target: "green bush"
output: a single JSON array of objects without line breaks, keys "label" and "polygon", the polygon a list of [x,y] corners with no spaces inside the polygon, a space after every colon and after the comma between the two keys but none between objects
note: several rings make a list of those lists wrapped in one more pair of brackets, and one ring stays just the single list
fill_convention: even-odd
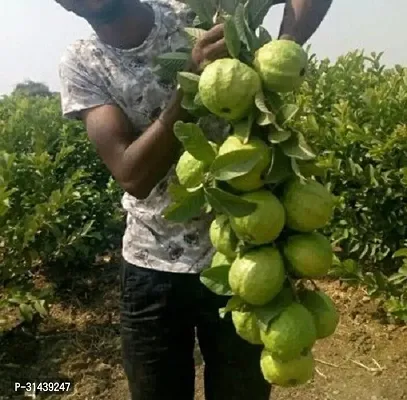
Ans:
[{"label": "green bush", "polygon": [[[319,61],[313,58],[309,76],[300,93],[294,95],[304,117],[296,121],[297,126],[321,153],[320,165],[326,168],[324,179],[337,197],[338,206],[334,217],[326,232],[342,251],[338,255],[341,261],[334,271],[343,277],[353,276],[370,287],[371,294],[392,292],[392,281],[387,278],[401,266],[392,256],[398,249],[407,245],[407,100],[407,69],[398,66],[386,69],[379,60],[381,56],[373,53],[369,58],[360,52],[354,52],[341,57],[333,64],[327,60]],[[403,313],[407,320],[407,306]]]},{"label": "green bush", "polygon": [[26,287],[31,283],[29,278],[36,268],[52,265],[59,269],[77,264],[84,265],[93,261],[96,255],[120,243],[123,220],[120,208],[120,190],[110,177],[108,170],[103,166],[85,134],[82,124],[65,120],[61,115],[60,102],[58,95],[50,98],[13,95],[2,99],[0,105],[0,280],[5,286],[0,307],[11,303],[21,305],[19,309],[29,316],[31,304],[42,310],[37,300],[46,295],[48,291],[38,293]]}]

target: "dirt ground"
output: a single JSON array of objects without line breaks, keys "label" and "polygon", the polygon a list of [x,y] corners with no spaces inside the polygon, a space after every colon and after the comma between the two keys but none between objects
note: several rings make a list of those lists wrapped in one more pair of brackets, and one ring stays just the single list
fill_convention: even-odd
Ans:
[{"label": "dirt ground", "polygon": [[[35,331],[28,329],[16,329],[13,333],[0,337],[0,400],[29,398],[14,392],[14,383],[30,380],[71,379],[75,384],[73,392],[59,395],[37,395],[36,399],[90,400],[97,399],[123,400],[128,398],[127,386],[121,366],[117,303],[118,297],[117,265],[105,264],[83,274],[71,277],[70,282],[59,290],[60,298],[51,310],[51,318],[39,324]],[[298,389],[274,389],[272,400],[300,399],[305,400],[398,400],[407,399],[407,327],[388,324],[378,306],[365,296],[362,290],[343,286],[336,282],[325,282],[320,285],[333,296],[342,315],[341,324],[333,337],[320,342],[316,345],[317,373],[313,382]],[[204,400],[202,380],[202,364],[197,369],[196,400]]]}]

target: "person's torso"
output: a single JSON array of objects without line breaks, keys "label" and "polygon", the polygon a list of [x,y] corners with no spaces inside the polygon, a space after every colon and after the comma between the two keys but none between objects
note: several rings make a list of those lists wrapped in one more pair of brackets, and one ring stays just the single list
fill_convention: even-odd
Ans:
[{"label": "person's torso", "polygon": [[[155,14],[155,27],[143,44],[136,49],[126,50],[117,49],[103,44],[94,34],[90,39],[77,42],[75,52],[79,54],[84,68],[101,82],[110,99],[121,108],[131,121],[139,134],[157,118],[169,100],[174,87],[162,82],[154,72],[154,60],[157,55],[187,47],[186,38],[182,31],[185,26],[191,22],[191,15],[185,6],[173,0],[146,1],[153,7]],[[127,225],[123,240],[123,256],[127,262],[143,267],[174,272],[198,272],[209,265],[213,251],[208,235],[210,216],[203,214],[201,218],[187,223],[171,223],[162,216],[164,210],[171,202],[167,191],[168,183],[175,176],[173,167],[167,175],[144,200],[139,200],[128,194],[124,194],[122,204],[127,214]]]}]

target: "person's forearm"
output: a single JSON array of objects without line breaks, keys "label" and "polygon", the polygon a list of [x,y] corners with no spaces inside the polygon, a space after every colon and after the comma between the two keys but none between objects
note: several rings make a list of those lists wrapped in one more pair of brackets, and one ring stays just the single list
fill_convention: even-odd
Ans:
[{"label": "person's forearm", "polygon": [[309,38],[313,35],[326,15],[331,5],[332,0],[287,0],[284,11],[284,15],[279,34],[280,39],[288,39],[296,41],[298,44],[302,45],[307,42]]},{"label": "person's forearm", "polygon": [[135,141],[127,148],[123,156],[123,164],[128,176],[132,178],[126,190],[131,194],[140,199],[146,198],[161,179],[165,177],[171,167],[178,160],[181,144],[173,133],[173,126],[179,119],[185,119],[185,114],[180,105],[182,96],[179,91],[169,105],[155,122]]}]

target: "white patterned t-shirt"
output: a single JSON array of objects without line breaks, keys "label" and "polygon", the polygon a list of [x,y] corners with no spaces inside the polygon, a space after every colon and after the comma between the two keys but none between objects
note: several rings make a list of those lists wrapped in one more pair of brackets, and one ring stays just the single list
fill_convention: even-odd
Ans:
[{"label": "white patterned t-shirt", "polygon": [[[82,110],[106,104],[113,104],[119,106],[131,121],[137,134],[141,134],[158,116],[167,103],[174,88],[161,82],[153,72],[153,62],[155,57],[163,53],[186,47],[185,38],[181,31],[186,25],[191,23],[193,16],[183,4],[173,0],[146,0],[155,12],[155,26],[143,45],[129,50],[118,49],[105,44],[94,34],[89,39],[78,41],[68,48],[61,60],[60,69],[62,107],[64,115],[70,118],[76,118]],[[198,273],[209,264],[213,252],[208,233],[209,219],[208,214],[184,224],[170,222],[161,215],[170,202],[167,190],[169,180],[174,176],[174,166],[165,178],[157,185],[146,199],[139,200],[127,193],[123,195],[122,205],[127,214],[127,224],[123,239],[122,253],[125,260],[138,266],[158,270],[185,273]]]}]

